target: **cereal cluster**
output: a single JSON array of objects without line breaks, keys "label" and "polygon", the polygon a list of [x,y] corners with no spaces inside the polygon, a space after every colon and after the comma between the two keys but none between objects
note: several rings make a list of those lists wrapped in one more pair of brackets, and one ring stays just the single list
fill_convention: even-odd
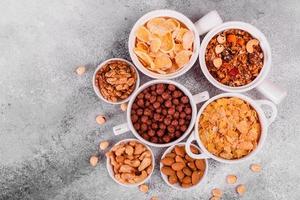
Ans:
[{"label": "cereal cluster", "polygon": [[206,50],[205,59],[207,67],[212,76],[218,81],[223,84],[234,87],[237,87],[249,84],[258,76],[263,66],[264,56],[258,40],[251,35],[247,32],[239,29],[230,29],[219,33],[214,36],[209,43]]},{"label": "cereal cluster", "polygon": [[134,184],[139,183],[146,179],[151,173],[153,169],[153,165],[152,156],[151,152],[142,144],[136,141],[130,141],[128,142],[119,144],[113,147],[110,151],[106,153],[107,158],[112,166],[114,173],[114,177],[120,182],[124,184]]},{"label": "cereal cluster", "polygon": [[134,90],[136,85],[137,77],[136,70],[127,63],[123,61],[111,61],[97,71],[95,79],[95,83],[103,97],[109,101],[113,102],[117,102],[125,99],[129,97]]},{"label": "cereal cluster", "polygon": [[136,32],[136,42],[134,50],[140,61],[146,68],[157,73],[162,74],[168,74],[173,73],[177,71],[190,61],[190,58],[193,53],[194,33],[190,30],[183,24],[174,18],[170,18],[158,17],[150,20],[144,25],[139,27]]},{"label": "cereal cluster", "polygon": [[161,84],[163,83],[150,86],[138,94],[132,106],[131,115],[131,120],[135,129],[144,139],[149,141],[153,143],[160,143],[158,144],[168,143],[175,140],[183,135],[183,134],[187,129],[190,123],[192,115],[192,109],[188,97],[179,89],[175,85],[171,84]]},{"label": "cereal cluster", "polygon": [[202,142],[209,152],[219,157],[226,159],[238,159],[247,155],[256,148],[261,134],[261,127],[257,112],[246,102],[236,97],[230,98],[220,98],[210,103],[204,110],[200,117],[199,124],[199,135]]},{"label": "cereal cluster", "polygon": [[[168,181],[170,184],[174,184],[178,183],[181,187],[187,188],[192,186],[198,184],[202,177],[203,177],[206,166],[204,160],[197,159],[197,161],[186,154],[185,147],[183,146],[176,145],[173,150],[169,153],[168,152],[165,156],[160,162],[164,165],[161,169],[161,171],[164,175],[168,176]],[[199,150],[192,146],[191,147],[192,153],[199,154]]]}]

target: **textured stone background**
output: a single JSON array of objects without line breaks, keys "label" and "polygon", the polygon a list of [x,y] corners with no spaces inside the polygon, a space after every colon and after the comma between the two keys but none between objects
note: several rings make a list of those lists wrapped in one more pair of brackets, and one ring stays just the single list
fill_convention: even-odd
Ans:
[{"label": "textured stone background", "polygon": [[[223,199],[238,199],[233,187],[225,184],[225,176],[230,173],[237,174],[239,183],[244,183],[248,190],[243,199],[300,199],[299,186],[300,175],[299,171],[300,115],[299,99],[300,95],[300,60],[299,56],[300,38],[300,4],[299,0],[287,1],[228,1],[216,0],[212,1],[160,0],[127,1],[75,0],[28,0],[24,1],[10,0],[0,0],[0,199],[150,199],[154,194],[161,199],[209,199],[211,188],[220,187],[225,191]],[[93,71],[100,62],[112,57],[121,57],[129,59],[127,44],[129,32],[136,20],[148,11],[161,8],[167,8],[179,11],[195,21],[209,11],[216,8],[225,21],[239,20],[251,23],[264,32],[271,44],[273,56],[273,67],[270,73],[270,79],[288,90],[288,97],[278,106],[279,114],[275,123],[271,125],[264,148],[254,159],[238,165],[226,165],[209,160],[209,172],[206,184],[190,192],[180,192],[173,190],[164,183],[157,167],[149,183],[151,188],[149,193],[143,194],[135,188],[129,189],[121,187],[111,180],[104,165],[105,159],[101,151],[102,160],[100,165],[95,168],[90,167],[88,161],[90,155],[96,152],[99,140],[108,139],[112,144],[124,138],[133,136],[129,133],[123,136],[114,137],[111,127],[125,120],[125,113],[120,112],[119,107],[106,104],[100,101],[93,92],[91,81]],[[176,80],[190,89],[192,93],[208,90],[212,96],[221,92],[210,85],[202,74],[198,62],[189,72]],[[74,74],[74,69],[81,64],[87,65],[89,71],[80,78]],[[263,167],[262,173],[256,174],[250,172],[248,166],[253,162],[261,163]],[[105,125],[100,127],[95,122],[95,116],[102,113],[110,118]],[[158,161],[164,149],[154,149]],[[257,92],[253,91],[247,94],[256,98],[262,98]],[[143,83],[151,79],[141,75]]]}]

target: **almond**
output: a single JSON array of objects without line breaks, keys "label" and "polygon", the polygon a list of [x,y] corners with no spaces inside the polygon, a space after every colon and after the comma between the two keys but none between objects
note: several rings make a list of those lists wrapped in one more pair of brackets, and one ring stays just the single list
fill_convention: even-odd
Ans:
[{"label": "almond", "polygon": [[195,164],[196,168],[202,171],[204,171],[206,166],[205,167],[205,163],[204,160],[197,159],[196,161],[195,159]]},{"label": "almond", "polygon": [[184,167],[183,170],[182,170],[185,175],[190,176],[192,175],[192,172],[190,168],[186,167]]},{"label": "almond", "polygon": [[182,183],[188,184],[192,182],[192,180],[190,176],[186,176],[182,179]]},{"label": "almond", "polygon": [[173,175],[169,176],[168,180],[170,184],[174,184],[178,182],[178,179],[176,175]]},{"label": "almond", "polygon": [[166,175],[168,176],[173,175],[175,175],[175,171],[170,167],[164,166],[161,168],[161,172]]},{"label": "almond", "polygon": [[162,163],[167,166],[170,166],[175,162],[173,158],[169,157],[166,157],[162,159],[161,162]]},{"label": "almond", "polygon": [[192,184],[195,185],[198,183],[199,183],[199,182],[201,178],[201,172],[197,171],[194,171],[192,174]]},{"label": "almond", "polygon": [[176,146],[175,146],[174,150],[176,154],[182,157],[186,156],[185,155],[185,151],[184,147]]},{"label": "almond", "polygon": [[176,171],[181,170],[185,167],[185,163],[180,162],[176,163],[178,162],[174,163],[173,163],[171,167],[172,167],[172,169]]}]

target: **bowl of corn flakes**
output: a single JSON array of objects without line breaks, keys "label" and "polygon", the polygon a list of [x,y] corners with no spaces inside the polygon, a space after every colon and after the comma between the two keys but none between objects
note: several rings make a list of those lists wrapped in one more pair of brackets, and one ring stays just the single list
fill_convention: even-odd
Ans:
[{"label": "bowl of corn flakes", "polygon": [[[190,156],[196,159],[207,158],[211,158],[224,163],[238,163],[246,160],[252,157],[261,150],[267,135],[269,125],[274,121],[277,115],[277,108],[273,102],[266,100],[254,100],[244,95],[237,93],[224,93],[215,96],[206,102],[199,111],[195,126],[195,130],[187,140],[186,150],[189,155]],[[197,142],[203,153],[201,154],[193,154],[189,148],[189,144],[194,140]],[[262,108],[265,108],[265,106],[270,107],[271,111],[268,117]]]},{"label": "bowl of corn flakes", "polygon": [[[194,24],[188,17],[176,11],[170,10],[154,10],[144,15],[136,22],[131,31],[129,38],[129,44],[128,42],[130,56],[133,62],[141,72],[150,77],[158,79],[168,79],[175,78],[187,72],[193,65],[196,62],[199,50],[200,42],[199,33],[204,33],[207,28],[207,24],[203,24],[203,20],[213,16],[219,16],[216,11],[212,11],[200,19]],[[219,20],[217,24],[211,23],[208,25],[211,26],[219,24]]]}]

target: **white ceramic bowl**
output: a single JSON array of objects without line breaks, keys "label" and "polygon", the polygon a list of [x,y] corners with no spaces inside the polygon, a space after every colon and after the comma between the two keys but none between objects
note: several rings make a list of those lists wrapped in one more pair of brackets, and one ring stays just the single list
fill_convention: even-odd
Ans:
[{"label": "white ceramic bowl", "polygon": [[[251,158],[258,152],[262,149],[264,143],[267,136],[268,128],[275,119],[277,115],[277,109],[274,103],[270,101],[266,100],[254,100],[246,96],[239,93],[224,93],[215,96],[205,102],[199,111],[195,123],[195,129],[188,139],[186,143],[186,151],[191,157],[196,159],[211,158],[220,162],[225,163],[233,164],[234,163],[238,163],[242,162]],[[199,134],[199,120],[202,113],[207,106],[212,102],[218,99],[224,97],[236,97],[241,99],[249,103],[256,111],[258,115],[261,127],[261,135],[256,148],[247,155],[241,158],[232,160],[223,159],[214,155],[207,150],[200,139]],[[200,147],[202,154],[198,155],[192,153],[188,145],[195,140]],[[272,111],[270,118],[267,118],[262,108],[263,105],[269,106]]]},{"label": "white ceramic bowl", "polygon": [[[182,75],[188,71],[193,65],[196,62],[199,50],[200,39],[199,36],[198,32],[195,26],[191,20],[184,15],[176,11],[172,10],[155,10],[148,13],[143,16],[136,22],[131,31],[129,37],[128,46],[130,55],[133,62],[137,67],[140,71],[146,75],[155,79],[170,79],[175,78]],[[194,41],[193,50],[193,54],[191,57],[189,62],[179,70],[173,73],[169,74],[162,74],[156,73],[150,70],[143,66],[143,65],[139,60],[137,56],[134,52],[133,50],[135,47],[136,38],[135,34],[137,29],[151,19],[155,18],[157,17],[169,17],[174,18],[186,25],[187,28],[193,32],[195,37]]]},{"label": "white ceramic bowl", "polygon": [[[245,92],[250,90],[256,88],[269,99],[278,104],[284,99],[286,95],[286,91],[284,91],[267,80],[266,79],[271,67],[271,49],[268,41],[262,32],[252,25],[247,23],[236,21],[232,21],[230,22],[226,22],[222,24],[217,26],[209,31],[204,38],[201,44],[199,52],[199,60],[201,69],[208,81],[216,87],[224,91],[229,92]],[[207,68],[205,57],[206,49],[208,44],[213,37],[217,34],[223,31],[230,29],[240,29],[245,31],[251,34],[252,36],[260,41],[260,45],[263,51],[264,57],[264,62],[263,67],[258,76],[250,83],[246,85],[237,87],[228,86],[217,81],[210,73]]]},{"label": "white ceramic bowl", "polygon": [[155,160],[154,155],[151,149],[145,144],[137,140],[132,138],[133,139],[125,139],[120,141],[113,146],[115,146],[121,143],[127,143],[131,141],[135,141],[142,144],[151,152],[152,158],[152,170],[151,172],[146,179],[139,183],[133,184],[125,184],[118,181],[114,176],[114,172],[109,158],[107,158],[106,163],[107,170],[110,176],[114,181],[120,185],[127,187],[136,187],[144,183],[149,180],[154,170],[155,164]]},{"label": "white ceramic bowl", "polygon": [[[175,189],[185,191],[193,189],[201,185],[205,182],[207,176],[208,170],[208,164],[207,159],[203,159],[205,162],[206,167],[203,175],[201,179],[198,184],[192,186],[188,188],[184,188],[179,185],[178,183],[174,184],[170,184],[168,180],[168,177],[164,174],[163,174],[161,170],[160,170],[161,174],[162,177],[165,182],[171,187]],[[185,146],[185,144],[186,143],[182,142],[175,145],[170,146],[164,153],[161,158],[161,161],[165,156],[166,154],[171,152],[174,148],[174,147],[178,145],[179,146]],[[191,145],[196,148],[200,151],[202,151],[196,145],[192,144]],[[164,164],[160,163],[160,169],[163,167],[163,165]]]},{"label": "white ceramic bowl", "polygon": [[[197,109],[196,104],[205,101],[209,99],[209,95],[207,91],[194,95],[191,94],[188,89],[179,83],[171,80],[152,80],[139,87],[139,88],[132,96],[128,104],[127,111],[127,123],[121,124],[112,128],[115,135],[117,135],[130,131],[132,132],[134,136],[144,143],[150,146],[159,147],[164,147],[171,146],[175,144],[176,144],[182,140],[189,134],[193,127],[195,122],[197,113]],[[151,142],[146,140],[140,136],[133,126],[131,119],[131,109],[132,105],[135,100],[136,96],[146,88],[150,86],[155,84],[159,84],[160,83],[169,84],[173,84],[182,91],[185,95],[189,97],[190,103],[192,110],[192,116],[189,127],[181,137],[169,143],[164,144],[160,144],[152,143]]]},{"label": "white ceramic bowl", "polygon": [[[98,66],[95,71],[93,75],[93,79],[92,80],[93,88],[95,92],[99,98],[107,103],[112,104],[121,104],[126,102],[129,101],[129,100],[134,92],[137,90],[140,84],[140,79],[138,71],[134,65],[130,62],[124,59],[120,58],[113,58],[106,60],[100,64]],[[111,62],[112,61],[121,61],[125,62],[129,65],[135,70],[137,78],[135,88],[132,92],[132,94],[128,96],[129,97],[121,101],[113,102],[109,101],[103,97],[103,96],[99,90],[98,86],[95,83],[96,75],[99,70],[109,62]]]}]

